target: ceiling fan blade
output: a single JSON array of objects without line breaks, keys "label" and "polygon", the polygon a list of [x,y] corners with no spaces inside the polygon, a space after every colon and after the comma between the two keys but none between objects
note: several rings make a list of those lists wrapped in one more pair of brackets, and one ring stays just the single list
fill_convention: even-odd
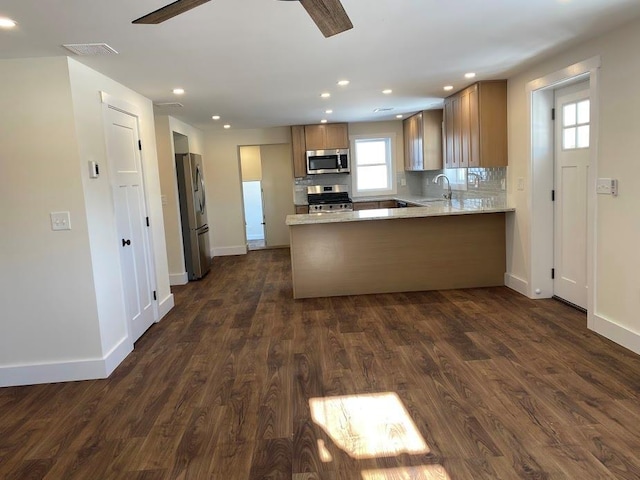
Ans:
[{"label": "ceiling fan blade", "polygon": [[341,0],[300,0],[300,2],[325,37],[330,37],[353,28],[353,25],[350,20],[340,1]]},{"label": "ceiling fan blade", "polygon": [[187,11],[210,1],[211,0],[178,0],[135,20],[131,23],[138,24],[157,24],[161,23]]}]

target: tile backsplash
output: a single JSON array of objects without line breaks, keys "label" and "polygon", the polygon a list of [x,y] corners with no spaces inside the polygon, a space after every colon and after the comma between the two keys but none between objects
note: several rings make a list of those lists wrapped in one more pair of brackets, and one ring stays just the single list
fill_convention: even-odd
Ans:
[{"label": "tile backsplash", "polygon": [[[446,174],[450,181],[454,198],[461,200],[494,200],[500,202],[506,202],[506,195],[507,167],[452,169],[419,172],[403,171],[397,172],[397,196],[440,197],[446,189],[446,181],[444,185],[434,183],[434,178],[441,173]],[[306,187],[310,185],[348,185],[350,191],[352,178],[350,174],[325,174],[304,177],[295,179],[293,187],[294,203],[302,206],[307,203]]]},{"label": "tile backsplash", "polygon": [[499,200],[506,200],[507,184],[507,167],[493,167],[488,168],[449,169],[445,170],[422,172],[417,173],[420,177],[419,192],[415,186],[412,194],[428,197],[439,197],[446,189],[446,181],[443,185],[434,182],[434,178],[440,173],[444,173],[450,181],[454,199],[482,199],[495,198]]}]

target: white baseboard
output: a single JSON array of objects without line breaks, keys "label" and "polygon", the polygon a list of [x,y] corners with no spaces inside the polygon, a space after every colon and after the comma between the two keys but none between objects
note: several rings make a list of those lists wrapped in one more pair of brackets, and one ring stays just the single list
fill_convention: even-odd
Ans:
[{"label": "white baseboard", "polygon": [[243,255],[247,254],[247,244],[238,246],[222,247],[213,248],[211,253],[213,257],[220,256],[224,256]]},{"label": "white baseboard", "polygon": [[175,305],[174,297],[173,294],[169,294],[166,298],[159,302],[158,311],[158,318],[155,322],[159,322]]},{"label": "white baseboard", "polygon": [[176,274],[170,274],[169,276],[170,284],[171,286],[178,285],[186,285],[188,282],[188,274],[189,273],[185,272],[184,273]]},{"label": "white baseboard", "polygon": [[105,376],[100,378],[107,378],[115,369],[133,350],[133,345],[128,337],[126,337],[119,342],[110,352],[105,355],[104,362]]},{"label": "white baseboard", "polygon": [[0,387],[17,386],[99,379],[107,378],[113,371],[126,357],[134,349],[128,338],[123,338],[104,358],[40,364],[0,367]]},{"label": "white baseboard", "polygon": [[610,340],[632,351],[637,354],[640,354],[640,333],[628,329],[616,323],[601,316],[594,314],[591,318],[588,326],[592,330]]},{"label": "white baseboard", "polygon": [[528,296],[528,282],[525,280],[509,273],[505,273],[504,280],[505,286],[506,286],[525,296]]}]

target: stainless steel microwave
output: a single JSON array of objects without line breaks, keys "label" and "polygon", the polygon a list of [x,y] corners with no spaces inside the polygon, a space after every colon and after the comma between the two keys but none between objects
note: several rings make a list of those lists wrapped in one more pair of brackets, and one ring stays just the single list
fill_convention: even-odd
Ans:
[{"label": "stainless steel microwave", "polygon": [[349,149],[333,149],[331,150],[315,150],[306,152],[306,169],[308,175],[334,173],[350,173]]}]

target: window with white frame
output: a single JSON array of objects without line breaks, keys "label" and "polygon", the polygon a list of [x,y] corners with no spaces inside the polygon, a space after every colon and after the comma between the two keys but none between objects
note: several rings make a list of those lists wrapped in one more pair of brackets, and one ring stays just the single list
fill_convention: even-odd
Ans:
[{"label": "window with white frame", "polygon": [[396,193],[395,182],[395,171],[393,163],[394,134],[383,134],[381,135],[352,137],[351,170],[353,186],[352,191],[353,196],[377,195],[388,193]]}]

